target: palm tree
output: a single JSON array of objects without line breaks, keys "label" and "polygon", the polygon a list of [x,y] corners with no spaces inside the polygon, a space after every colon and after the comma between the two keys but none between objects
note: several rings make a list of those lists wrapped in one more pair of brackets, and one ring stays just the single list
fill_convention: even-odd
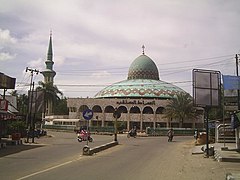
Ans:
[{"label": "palm tree", "polygon": [[60,98],[58,95],[61,95],[62,97],[63,93],[56,87],[58,86],[53,85],[51,82],[47,83],[45,83],[41,81],[38,82],[39,85],[41,85],[36,88],[37,91],[42,90],[46,91],[45,92],[45,102],[46,102],[45,106],[47,110],[46,114],[47,113],[49,115],[53,113],[53,105],[56,104],[56,101],[61,99]]},{"label": "palm tree", "polygon": [[171,99],[169,104],[166,106],[165,115],[164,117],[170,119],[168,120],[174,119],[178,119],[180,122],[180,128],[184,126],[183,125],[184,119],[197,119],[199,115],[200,115],[196,109],[193,105],[192,98],[189,93],[180,93],[176,95],[176,98]]}]

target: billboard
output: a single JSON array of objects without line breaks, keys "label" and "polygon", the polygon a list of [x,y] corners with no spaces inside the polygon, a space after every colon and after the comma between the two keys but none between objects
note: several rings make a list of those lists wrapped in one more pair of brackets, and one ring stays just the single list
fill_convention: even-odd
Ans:
[{"label": "billboard", "polygon": [[7,76],[0,72],[0,89],[15,89],[15,86],[16,78],[14,78]]},{"label": "billboard", "polygon": [[197,69],[193,69],[193,91],[194,105],[200,107],[207,107],[207,106],[211,107],[215,107],[220,106],[221,100],[220,102],[221,96],[221,73],[218,71],[207,70]]}]

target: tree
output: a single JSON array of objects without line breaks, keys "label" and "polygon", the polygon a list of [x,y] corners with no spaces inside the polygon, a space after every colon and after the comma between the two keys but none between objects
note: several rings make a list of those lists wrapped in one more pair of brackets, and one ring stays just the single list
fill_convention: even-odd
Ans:
[{"label": "tree", "polygon": [[15,96],[16,96],[17,100],[17,110],[19,111],[19,115],[21,115],[26,116],[28,112],[28,96],[25,94],[20,94],[16,91],[18,90],[12,90],[14,91],[10,92],[10,95]]},{"label": "tree", "polygon": [[168,120],[174,119],[178,119],[180,122],[180,128],[183,127],[184,119],[197,119],[199,116],[200,115],[196,109],[193,105],[192,97],[187,93],[178,93],[175,98],[171,99],[168,105],[166,106],[165,115],[164,117],[170,119]]},{"label": "tree", "polygon": [[61,95],[62,97],[63,93],[56,87],[58,86],[53,85],[51,82],[47,83],[45,83],[41,81],[38,82],[39,85],[41,85],[37,87],[36,90],[44,90],[45,92],[45,98],[46,106],[44,107],[48,107],[48,114],[51,114],[53,109],[53,105],[56,105],[56,101],[61,99],[60,98],[58,95]]},{"label": "tree", "polygon": [[69,111],[68,113],[67,100],[67,98],[65,97],[63,98],[62,98],[56,101],[56,105],[54,107],[54,113],[58,115],[68,115]]}]

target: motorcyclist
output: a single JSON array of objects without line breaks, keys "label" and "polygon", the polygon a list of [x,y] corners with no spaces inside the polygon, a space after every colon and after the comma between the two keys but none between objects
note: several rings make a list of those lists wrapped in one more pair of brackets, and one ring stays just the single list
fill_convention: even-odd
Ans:
[{"label": "motorcyclist", "polygon": [[132,136],[130,137],[136,137],[137,133],[137,130],[135,125],[129,132],[128,135],[128,137]]},{"label": "motorcyclist", "polygon": [[171,142],[173,138],[174,134],[174,132],[172,128],[168,130],[167,134],[168,138],[168,142]]}]

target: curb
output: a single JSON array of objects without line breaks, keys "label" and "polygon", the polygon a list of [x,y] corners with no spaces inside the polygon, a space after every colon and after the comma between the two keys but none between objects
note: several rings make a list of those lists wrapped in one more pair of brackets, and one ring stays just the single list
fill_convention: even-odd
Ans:
[{"label": "curb", "polygon": [[118,141],[114,141],[112,142],[98,146],[93,148],[89,148],[89,146],[84,146],[83,151],[83,155],[94,155],[92,154],[97,153],[99,152],[115,146],[118,145]]},{"label": "curb", "polygon": [[240,174],[231,173],[227,173],[226,176],[226,180],[235,180],[240,179]]},{"label": "curb", "polygon": [[234,162],[239,163],[240,162],[240,158],[238,157],[223,157],[219,152],[215,150],[215,155],[214,156],[215,160],[217,160],[219,162]]}]

